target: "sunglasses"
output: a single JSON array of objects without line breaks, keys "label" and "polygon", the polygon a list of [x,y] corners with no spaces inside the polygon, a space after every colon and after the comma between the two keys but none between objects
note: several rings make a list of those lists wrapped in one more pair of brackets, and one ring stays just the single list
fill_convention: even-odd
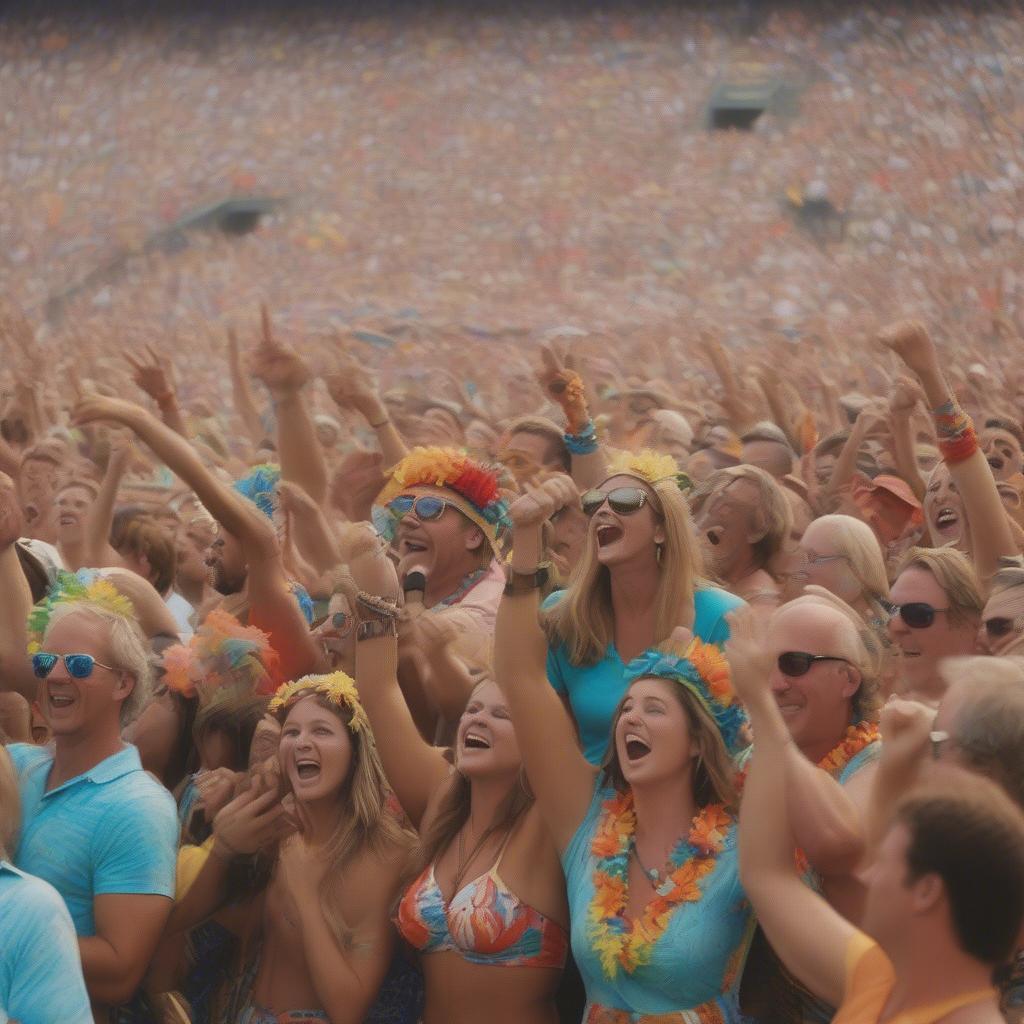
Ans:
[{"label": "sunglasses", "polygon": [[793,678],[805,675],[811,668],[815,662],[830,661],[848,662],[845,658],[834,656],[813,655],[806,652],[793,651],[780,654],[777,660],[778,669],[783,675]]},{"label": "sunglasses", "polygon": [[111,666],[100,663],[89,654],[69,654],[61,655],[42,652],[38,652],[32,656],[32,665],[35,676],[40,679],[47,678],[59,661],[63,660],[68,673],[74,679],[85,679],[92,675],[95,666],[112,671],[118,671]]},{"label": "sunglasses", "polygon": [[1002,617],[996,617],[985,620],[983,624],[987,635],[989,639],[995,639],[1004,637],[1010,634],[1016,627],[1017,620],[1012,618]]},{"label": "sunglasses", "polygon": [[584,514],[589,517],[593,516],[606,502],[615,514],[627,516],[637,513],[649,500],[647,493],[642,488],[625,486],[615,488],[607,492],[595,489],[586,492],[581,499],[581,507]]},{"label": "sunglasses", "polygon": [[909,628],[916,629],[925,629],[931,627],[934,623],[936,614],[948,612],[949,608],[937,608],[925,602],[911,602],[900,605],[892,605],[890,611],[893,616],[898,615]]},{"label": "sunglasses", "polygon": [[450,503],[441,498],[430,496],[424,496],[400,495],[390,502],[388,508],[400,519],[413,511],[420,521],[433,521],[440,518]]}]

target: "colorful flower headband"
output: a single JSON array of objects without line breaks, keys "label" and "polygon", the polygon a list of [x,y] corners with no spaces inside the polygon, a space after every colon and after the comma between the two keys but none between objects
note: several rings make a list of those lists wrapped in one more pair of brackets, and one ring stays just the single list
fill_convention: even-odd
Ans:
[{"label": "colorful flower headband", "polygon": [[27,619],[28,651],[30,655],[38,652],[54,610],[60,605],[72,602],[86,602],[100,606],[117,615],[134,621],[135,614],[132,602],[117,590],[113,584],[99,576],[94,570],[80,570],[77,574],[60,571],[56,581],[49,591],[47,597],[34,606]]},{"label": "colorful flower headband", "polygon": [[164,678],[169,688],[189,698],[198,694],[205,704],[216,691],[228,686],[256,695],[271,694],[274,689],[273,678],[279,664],[278,654],[270,644],[269,636],[258,628],[244,626],[232,615],[220,608],[210,612],[192,637],[188,646],[174,645],[163,653]]},{"label": "colorful flower headband", "polygon": [[255,504],[267,517],[272,519],[278,507],[277,487],[281,477],[280,467],[269,462],[252,467],[249,473],[234,483],[234,490]]},{"label": "colorful flower headband", "polygon": [[[411,488],[423,486],[447,489],[463,500],[451,503],[484,532],[493,548],[497,551],[499,537],[510,524],[506,504],[501,497],[498,472],[474,460],[458,449],[437,447],[416,447],[393,469],[390,479],[376,499],[375,505],[385,509],[393,499]],[[394,517],[376,515],[373,520],[380,533],[388,540],[392,540],[397,522]]]},{"label": "colorful flower headband", "polygon": [[744,748],[743,727],[748,721],[747,715],[733,690],[728,663],[718,647],[694,638],[682,657],[652,649],[637,657],[626,668],[625,673],[628,684],[642,678],[653,677],[671,680],[685,687],[700,703],[716,723],[729,753],[734,756]]},{"label": "colorful flower headband", "polygon": [[343,672],[338,671],[327,675],[309,675],[279,687],[269,705],[269,710],[273,715],[286,710],[299,698],[314,694],[319,695],[338,707],[348,709],[352,717],[348,727],[352,733],[359,733],[370,730],[369,722],[358,696],[354,681]]}]

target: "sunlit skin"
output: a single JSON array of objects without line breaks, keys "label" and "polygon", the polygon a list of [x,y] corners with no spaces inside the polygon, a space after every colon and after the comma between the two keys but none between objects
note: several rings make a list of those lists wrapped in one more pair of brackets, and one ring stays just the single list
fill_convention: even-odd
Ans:
[{"label": "sunlit skin", "polygon": [[496,682],[486,681],[475,687],[458,724],[455,743],[456,766],[461,773],[471,781],[514,776],[521,768],[521,755],[508,707]]},{"label": "sunlit skin", "polygon": [[801,605],[785,607],[774,616],[768,640],[771,662],[769,684],[781,714],[796,745],[810,761],[817,763],[839,744],[850,722],[851,701],[860,686],[861,676],[853,665],[844,660],[814,662],[803,676],[785,676],[776,663],[781,653],[796,651],[833,657],[849,657],[851,625],[840,612],[824,606]]},{"label": "sunlit skin", "polygon": [[[118,707],[130,693],[134,684],[130,677],[118,669],[102,668],[97,663],[90,677],[76,680],[69,675],[63,660],[59,660],[48,676],[39,682],[38,701],[47,725],[54,736],[71,736],[89,731],[98,724],[108,721],[112,705]],[[89,654],[98,662],[109,666],[114,663],[106,641],[105,629],[90,616],[75,614],[61,619],[48,630],[43,648],[49,654]]]},{"label": "sunlit skin", "polygon": [[282,725],[278,751],[281,770],[297,799],[305,803],[335,800],[348,775],[352,761],[352,743],[348,729],[338,716],[325,708],[311,695],[297,700]]},{"label": "sunlit skin", "polygon": [[863,593],[863,586],[851,568],[848,559],[842,555],[835,528],[832,524],[815,521],[808,526],[801,539],[800,546],[802,562],[793,576],[794,584],[801,587],[810,584],[821,586],[842,599],[859,611],[866,610]]},{"label": "sunlit skin", "polygon": [[665,542],[664,527],[655,511],[657,499],[653,496],[653,492],[634,477],[628,476],[615,476],[602,483],[600,490],[607,492],[619,487],[639,487],[648,495],[648,499],[638,511],[629,515],[620,515],[614,512],[606,501],[591,518],[589,535],[597,546],[597,558],[601,564],[610,568],[632,562],[639,556],[652,556],[652,546]]},{"label": "sunlit skin", "polygon": [[907,920],[915,913],[915,896],[920,883],[908,882],[907,855],[912,835],[904,824],[897,823],[889,831],[881,844],[873,861],[860,875],[867,889],[861,928],[884,947],[891,948],[905,930]]},{"label": "sunlit skin", "polygon": [[242,547],[237,540],[221,527],[206,552],[206,563],[212,573],[214,589],[223,596],[233,595],[243,591],[247,578],[247,567]]},{"label": "sunlit skin", "polygon": [[979,444],[997,480],[1004,481],[1021,472],[1024,461],[1020,444],[1011,432],[993,427],[984,429],[979,435]]},{"label": "sunlit skin", "polygon": [[[995,655],[1019,655],[1024,653],[1024,586],[1015,586],[993,593],[984,606],[977,634],[977,649],[979,653]],[[996,632],[1003,635],[991,635],[985,624],[992,621],[999,627],[1010,626],[1006,632],[999,628]]]},{"label": "sunlit skin", "polygon": [[57,534],[60,545],[73,545],[83,542],[86,517],[95,500],[93,492],[89,489],[80,485],[73,484],[64,488],[57,493],[55,500],[57,519]]},{"label": "sunlit skin", "polygon": [[563,579],[567,579],[582,555],[588,538],[588,519],[578,508],[566,507],[554,515],[550,521],[550,551],[552,559],[561,572]]},{"label": "sunlit skin", "polygon": [[945,657],[974,653],[978,627],[978,619],[959,622],[949,611],[949,599],[933,575],[926,569],[912,567],[905,570],[894,582],[890,595],[893,604],[927,603],[938,611],[931,626],[923,629],[911,629],[898,614],[889,621],[889,634],[900,648],[904,692],[932,702],[938,701],[946,688],[938,672],[938,663]]},{"label": "sunlit skin", "polygon": [[340,592],[331,595],[327,616],[312,632],[317,641],[324,651],[331,669],[340,669],[350,672],[354,664],[355,620],[352,607],[346,595]]},{"label": "sunlit skin", "polygon": [[654,785],[663,780],[675,779],[692,770],[697,751],[691,746],[688,719],[672,690],[677,684],[671,681],[652,677],[639,679],[631,685],[624,698],[614,728],[616,750],[624,778],[632,786]]},{"label": "sunlit skin", "polygon": [[970,549],[969,524],[961,497],[945,463],[938,463],[929,478],[924,501],[925,519],[935,545],[940,547],[951,546],[968,554]]}]

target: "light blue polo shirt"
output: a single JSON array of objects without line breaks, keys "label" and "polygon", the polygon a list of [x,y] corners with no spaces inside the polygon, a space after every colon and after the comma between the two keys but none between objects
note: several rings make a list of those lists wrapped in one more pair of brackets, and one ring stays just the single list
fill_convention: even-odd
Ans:
[{"label": "light blue polo shirt", "polygon": [[23,817],[19,844],[14,860],[18,867],[49,882],[64,899],[79,937],[95,935],[93,900],[96,895],[116,894],[159,895],[174,899],[178,828],[175,805],[170,793],[142,769],[137,748],[129,744],[88,771],[46,793],[46,783],[54,760],[50,750],[26,744],[12,744],[7,748],[19,777]]},{"label": "light blue polo shirt", "polygon": [[14,1019],[21,1024],[92,1024],[93,1018],[83,978],[78,945],[73,924],[63,900],[49,884],[20,871],[7,862],[0,859],[0,1020]]},{"label": "light blue polo shirt", "polygon": [[[583,752],[589,762],[596,766],[601,764],[608,746],[614,713],[627,689],[625,674],[626,667],[612,642],[601,660],[592,665],[573,665],[563,644],[549,650],[547,661],[547,675],[552,686],[562,697],[567,697],[578,729]],[[719,588],[706,587],[695,590],[693,634],[702,641],[723,647],[729,636],[727,613],[746,604],[743,600]],[[564,590],[548,596],[543,605],[545,610],[560,600]]]}]

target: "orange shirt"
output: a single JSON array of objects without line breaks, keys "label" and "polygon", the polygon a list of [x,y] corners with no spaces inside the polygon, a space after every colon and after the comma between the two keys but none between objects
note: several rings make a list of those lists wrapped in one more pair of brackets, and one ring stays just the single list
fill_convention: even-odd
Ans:
[{"label": "orange shirt", "polygon": [[[831,1024],[877,1024],[895,983],[895,971],[893,965],[879,945],[863,933],[857,932],[850,940],[846,953],[846,979],[844,999]],[[904,1011],[889,1019],[885,1024],[933,1024],[956,1009],[995,995],[995,989],[988,988],[962,994],[940,1002]]]}]

